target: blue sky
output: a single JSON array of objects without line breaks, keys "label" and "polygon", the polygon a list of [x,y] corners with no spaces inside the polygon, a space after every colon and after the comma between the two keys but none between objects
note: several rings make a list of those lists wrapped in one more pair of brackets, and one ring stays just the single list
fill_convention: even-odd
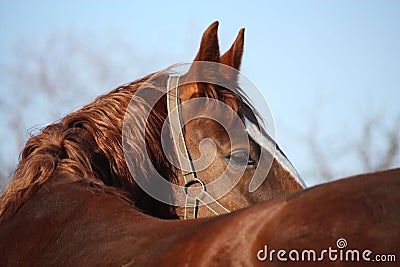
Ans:
[{"label": "blue sky", "polygon": [[[94,46],[98,43],[123,41],[136,49],[142,61],[131,63],[146,66],[139,72],[132,71],[131,76],[122,81],[115,81],[115,85],[138,78],[142,75],[158,70],[175,63],[191,61],[197,51],[202,32],[212,21],[220,21],[219,33],[222,52],[230,46],[240,28],[246,27],[246,41],[242,70],[262,91],[267,98],[275,118],[278,142],[300,172],[312,168],[312,161],[301,137],[307,134],[311,120],[318,120],[322,144],[326,141],[331,145],[350,137],[357,138],[360,122],[369,114],[381,114],[382,120],[389,124],[400,115],[400,1],[394,1],[210,1],[203,1],[193,4],[188,1],[138,2],[128,1],[0,1],[0,48],[2,52],[0,66],[5,66],[16,60],[15,47],[23,41],[33,46],[42,39],[55,32],[63,33],[76,32],[94,37],[92,41]],[[357,172],[357,168],[346,168],[346,164],[354,164],[345,162],[338,165],[344,175]],[[1,97],[11,93],[5,82],[0,84]],[[313,177],[311,184],[324,180]],[[0,119],[4,118],[8,115],[2,112]]]}]

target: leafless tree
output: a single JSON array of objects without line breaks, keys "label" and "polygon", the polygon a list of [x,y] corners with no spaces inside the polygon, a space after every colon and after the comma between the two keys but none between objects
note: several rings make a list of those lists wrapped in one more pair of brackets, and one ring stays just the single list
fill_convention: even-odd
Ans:
[{"label": "leafless tree", "polygon": [[3,118],[0,122],[2,130],[2,148],[0,152],[0,192],[16,165],[19,152],[22,148],[31,132],[43,127],[43,126],[56,120],[99,95],[117,86],[121,83],[131,81],[153,66],[151,62],[143,60],[134,52],[134,48],[122,43],[119,38],[111,38],[109,43],[97,43],[89,37],[76,34],[64,34],[53,34],[44,39],[35,40],[35,46],[25,41],[21,41],[16,45],[12,64],[2,64],[0,75],[3,82],[0,109]]},{"label": "leafless tree", "polygon": [[[400,116],[387,123],[382,122],[383,115],[369,114],[358,122],[360,130],[358,136],[353,137],[349,136],[344,138],[339,135],[334,144],[326,146],[321,146],[321,142],[319,139],[319,127],[317,121],[311,121],[309,133],[304,137],[313,161],[313,167],[316,171],[316,175],[328,181],[337,178],[342,177],[343,173],[358,173],[378,171],[400,166]],[[343,165],[336,165],[337,160],[342,159],[348,160],[349,164],[360,166],[345,170],[341,169]]]}]

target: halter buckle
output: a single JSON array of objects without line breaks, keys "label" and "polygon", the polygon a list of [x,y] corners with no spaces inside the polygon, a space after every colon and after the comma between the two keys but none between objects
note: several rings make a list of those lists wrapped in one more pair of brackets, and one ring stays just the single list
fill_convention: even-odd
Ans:
[{"label": "halter buckle", "polygon": [[194,184],[199,183],[201,185],[202,189],[202,191],[206,192],[206,187],[205,183],[201,180],[197,178],[194,178],[194,179],[190,181],[184,185],[184,191],[185,195],[189,196],[188,195],[188,188]]}]

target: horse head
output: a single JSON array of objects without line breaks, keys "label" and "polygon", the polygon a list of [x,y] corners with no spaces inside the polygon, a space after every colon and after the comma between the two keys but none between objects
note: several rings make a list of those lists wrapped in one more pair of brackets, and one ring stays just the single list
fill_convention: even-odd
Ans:
[{"label": "horse head", "polygon": [[[241,88],[239,79],[244,43],[244,29],[241,29],[231,48],[220,56],[217,32],[219,22],[215,22],[204,32],[198,53],[188,69],[178,74],[180,65],[174,66],[151,76],[136,91],[125,114],[124,133],[125,157],[135,180],[147,194],[162,202],[176,206],[172,212],[181,218],[186,217],[189,186],[206,192],[206,199],[197,199],[207,204],[215,206],[201,205],[194,211],[198,217],[209,216],[239,209],[302,189],[304,184],[294,168],[260,123],[259,112],[255,109],[246,95],[245,88]],[[143,168],[143,161],[147,165],[141,173],[136,171]],[[137,129],[146,129],[145,134],[140,134]],[[142,121],[138,120],[137,113],[142,113]]]},{"label": "horse head", "polygon": [[[13,178],[2,197],[0,212],[2,219],[12,216],[38,189],[55,179],[71,183],[78,183],[103,192],[117,195],[127,200],[147,214],[163,218],[184,218],[184,205],[176,205],[176,200],[185,196],[183,190],[174,190],[174,185],[184,189],[189,186],[181,165],[176,163],[178,149],[171,140],[171,128],[164,125],[171,125],[173,117],[167,103],[172,94],[166,86],[172,75],[167,71],[161,71],[115,89],[57,122],[46,127],[37,135],[30,138],[21,154],[21,158]],[[242,59],[244,42],[244,28],[240,31],[231,48],[221,56],[217,36],[218,22],[215,22],[204,32],[198,52],[189,70],[181,75],[174,89],[179,89],[179,95],[174,95],[172,99],[179,100],[180,112],[183,127],[182,141],[195,171],[197,181],[201,182],[208,195],[218,202],[226,211],[231,211],[302,189],[301,179],[288,160],[259,123],[257,110],[252,106],[239,82],[239,71]],[[140,180],[159,191],[169,201],[160,201],[142,187]],[[215,214],[203,205],[199,205],[197,212],[198,218]],[[125,127],[129,137],[124,139]],[[164,182],[153,178],[159,175]],[[257,186],[252,186],[257,175]],[[151,98],[143,97],[144,93]]]},{"label": "horse head", "polygon": [[[182,85],[179,91],[179,97],[182,104],[182,116],[185,127],[185,141],[189,153],[194,163],[194,169],[202,169],[195,174],[206,186],[215,183],[207,188],[211,195],[219,197],[218,202],[231,211],[245,207],[302,189],[304,185],[299,176],[283,153],[262,127],[258,119],[258,113],[247,98],[245,88],[241,88],[239,83],[240,67],[242,60],[244,44],[244,29],[240,30],[236,39],[228,51],[220,55],[218,36],[218,22],[213,22],[203,34],[199,50],[189,71],[181,77]],[[248,124],[255,125],[259,132],[270,146],[263,146],[248,134]],[[254,175],[262,175],[262,181],[255,191],[249,190]],[[198,211],[199,216],[210,216],[215,214],[203,204]],[[182,217],[184,212],[182,207],[177,207],[178,216]],[[182,186],[184,182],[182,173],[178,180]],[[207,79],[212,82],[190,82],[193,81],[203,81]],[[267,148],[272,147],[276,149],[272,151]],[[229,190],[224,191],[227,186]]]}]

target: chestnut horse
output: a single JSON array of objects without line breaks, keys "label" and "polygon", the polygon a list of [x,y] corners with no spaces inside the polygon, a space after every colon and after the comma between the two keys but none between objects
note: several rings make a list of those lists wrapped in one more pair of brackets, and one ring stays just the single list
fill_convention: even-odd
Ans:
[{"label": "chestnut horse", "polygon": [[[170,219],[183,217],[183,211],[179,208],[159,201],[146,194],[136,182],[140,179],[152,181],[149,165],[155,166],[156,171],[169,181],[183,184],[183,174],[167,159],[162,147],[162,127],[168,114],[165,95],[154,106],[148,118],[143,113],[143,101],[135,95],[140,87],[141,92],[159,93],[162,89],[147,81],[153,74],[132,83],[119,87],[82,108],[68,115],[57,123],[48,126],[39,134],[29,139],[22,153],[14,178],[5,191],[0,207],[0,212],[2,220],[13,216],[23,204],[31,198],[38,189],[55,179],[68,181],[67,176],[88,184],[90,187],[123,196],[131,201],[133,205],[145,213],[156,217]],[[203,139],[211,139],[217,147],[217,154],[207,168],[203,168],[200,173],[207,184],[219,177],[230,160],[247,165],[240,180],[232,190],[218,201],[230,211],[253,205],[252,204],[302,189],[301,180],[295,171],[291,171],[290,163],[278,148],[271,169],[261,186],[251,194],[248,189],[256,167],[263,165],[262,158],[259,158],[261,147],[250,137],[248,151],[242,151],[233,147],[241,144],[232,145],[224,127],[212,120],[199,116],[199,119],[189,121],[185,126],[185,137],[187,148],[194,160],[200,155],[200,144]],[[216,99],[224,103],[238,114],[228,127],[243,133],[242,120],[247,119],[253,122],[256,111],[249,105],[243,94],[239,90],[235,92],[212,84],[192,83],[181,85],[179,99],[184,102],[194,98]],[[195,62],[215,62],[230,66],[231,69],[239,69],[243,52],[244,30],[241,30],[233,45],[224,55],[220,56],[217,35],[218,23],[213,23],[204,33]],[[129,125],[132,137],[127,145],[137,162],[132,168],[128,168],[123,149],[123,126],[130,115]],[[237,79],[229,71],[222,74],[226,84]],[[140,147],[140,133],[146,126],[146,147]],[[211,216],[206,207],[200,207],[198,217]],[[197,69],[189,71],[187,77],[200,75]],[[183,116],[196,111],[186,109],[182,111]],[[143,153],[149,155],[148,160],[142,157]],[[166,80],[162,73],[160,79]],[[139,124],[146,119],[146,124]]]},{"label": "chestnut horse", "polygon": [[[147,82],[149,76],[118,88],[46,128],[28,140],[13,179],[2,196],[0,207],[0,266],[83,266],[153,266],[160,264],[171,266],[258,265],[281,265],[285,259],[300,265],[313,263],[311,249],[329,252],[318,254],[316,258],[336,266],[343,264],[357,264],[357,261],[345,261],[346,252],[339,240],[349,242],[348,248],[359,249],[363,262],[380,255],[393,260],[400,246],[400,169],[350,178],[301,191],[301,180],[281,151],[277,148],[271,168],[261,186],[251,194],[248,189],[256,167],[263,167],[264,160],[260,155],[265,148],[249,137],[249,149],[237,151],[227,138],[226,130],[217,123],[201,118],[185,123],[184,141],[187,151],[194,160],[201,157],[201,140],[210,139],[216,144],[216,152],[209,167],[203,169],[198,174],[206,185],[221,175],[221,170],[231,162],[245,167],[240,180],[229,193],[217,200],[220,205],[233,212],[215,217],[204,204],[195,212],[200,219],[184,220],[184,208],[159,201],[146,193],[137,183],[140,178],[152,183],[152,174],[147,167],[151,164],[168,181],[183,185],[185,173],[171,163],[162,150],[162,126],[168,115],[167,97],[162,97],[152,109],[148,118],[143,116],[139,101],[131,112],[137,122],[146,121],[145,152],[132,139],[129,145],[130,152],[138,156],[133,169],[128,167],[123,150],[123,128],[125,114],[136,91],[144,86],[147,91],[161,91]],[[184,103],[199,97],[219,100],[231,108],[237,115],[230,125],[234,128],[245,120],[255,121],[256,113],[240,90],[231,90],[211,84],[192,83],[180,86],[179,98]],[[220,57],[217,35],[217,21],[205,31],[195,61],[217,62],[239,70],[243,51],[243,29],[229,50]],[[237,77],[230,72],[225,72],[220,75],[229,83],[237,83]],[[294,249],[306,251],[308,258],[305,262],[298,258]],[[198,111],[182,108],[183,116]],[[334,254],[341,256],[336,260],[321,256]],[[149,153],[149,162],[143,160],[143,153]],[[196,76],[198,70],[194,68],[188,73]],[[134,122],[130,129],[136,134]]]}]

